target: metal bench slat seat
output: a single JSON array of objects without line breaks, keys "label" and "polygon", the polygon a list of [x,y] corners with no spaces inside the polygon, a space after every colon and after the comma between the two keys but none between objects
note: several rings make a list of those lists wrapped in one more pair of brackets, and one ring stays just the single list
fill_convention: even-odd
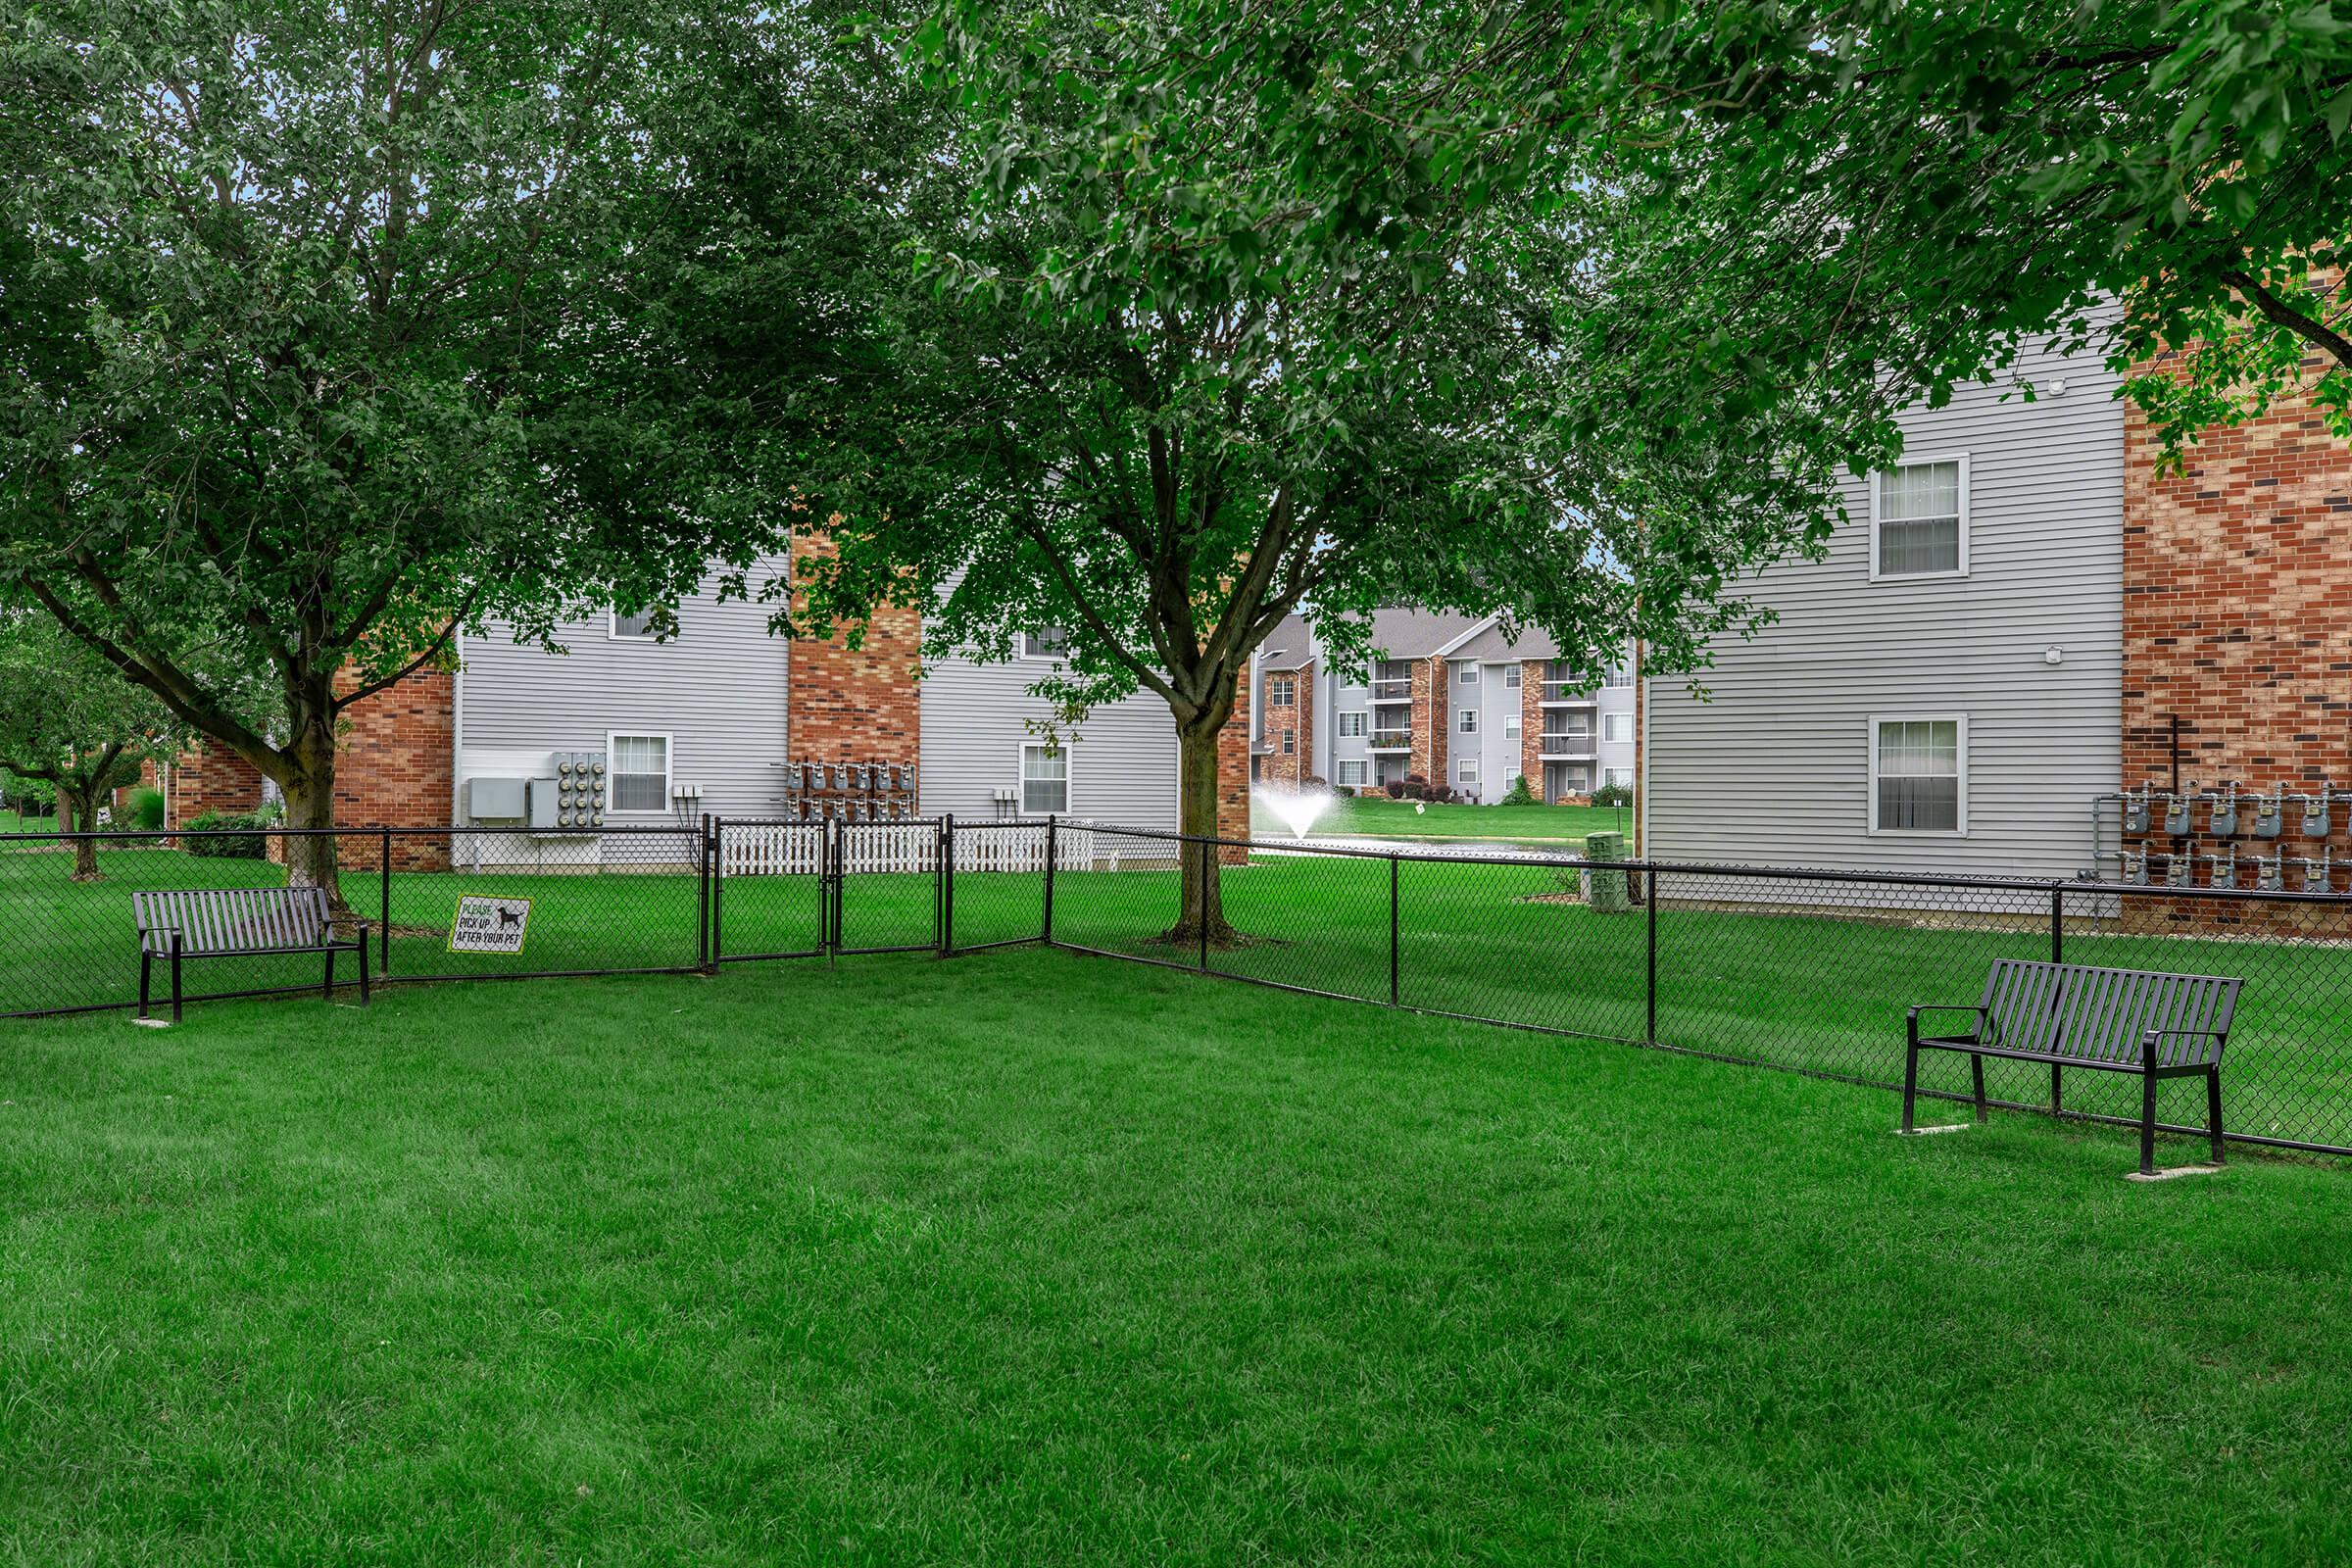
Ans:
[{"label": "metal bench slat seat", "polygon": [[229,889],[167,890],[133,893],[133,909],[140,942],[139,1017],[148,1017],[154,961],[160,957],[169,963],[172,1021],[183,1016],[182,962],[189,959],[318,954],[324,957],[323,997],[332,998],[336,954],[357,953],[362,1004],[369,1002],[368,921],[356,921],[356,938],[335,937],[325,891],[315,886]]},{"label": "metal bench slat seat", "polygon": [[[2051,1070],[2049,1109],[2061,1109],[2063,1071],[2069,1067],[2131,1073],[2142,1078],[2140,1172],[2152,1175],[2157,1083],[2166,1078],[2202,1075],[2208,1084],[2208,1125],[2213,1162],[2224,1161],[2220,1070],[2241,983],[2237,977],[2178,974],[2020,959],[2000,959],[1989,970],[1980,1002],[1974,1005],[1920,1004],[1908,1009],[1902,1131],[1914,1132],[1919,1052],[1927,1048],[1970,1054],[1977,1121],[1988,1117],[1982,1059],[1987,1056],[2046,1062]],[[1975,1027],[1966,1033],[1921,1033],[1922,1016],[1954,1015],[1972,1017]]]}]

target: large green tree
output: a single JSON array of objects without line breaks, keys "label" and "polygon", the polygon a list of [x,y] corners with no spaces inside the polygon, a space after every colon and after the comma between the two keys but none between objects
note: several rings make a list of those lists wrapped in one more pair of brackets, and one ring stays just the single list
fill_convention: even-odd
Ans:
[{"label": "large green tree", "polygon": [[[630,94],[664,77],[666,12],[579,0],[381,0],[329,8],[269,0],[0,0],[0,576],[182,721],[276,781],[295,829],[332,826],[338,724],[353,705],[448,655],[459,628],[495,616],[531,637],[590,600],[662,601],[692,587],[713,553],[749,557],[747,541],[718,539],[711,515],[662,506],[646,468],[663,458],[607,416],[605,389],[632,378],[621,270],[629,232],[669,182],[636,143]],[[273,680],[275,710],[258,720],[183,654],[190,624],[232,627]],[[334,887],[332,838],[289,839],[292,878]]]},{"label": "large green tree", "polygon": [[[1181,828],[1215,833],[1218,746],[1253,651],[1289,612],[1305,606],[1358,653],[1361,612],[1396,601],[1508,614],[1547,628],[1568,658],[1594,663],[1639,635],[1665,665],[1696,659],[1707,636],[1752,617],[1731,585],[1742,570],[1818,535],[1828,517],[1800,445],[1754,429],[1750,412],[1696,398],[1670,419],[1632,405],[1567,329],[1594,291],[1592,215],[1577,202],[1477,193],[1410,148],[1381,189],[1303,194],[1285,150],[1295,106],[1271,98],[1255,65],[1169,84],[1165,64],[1185,56],[1185,8],[1140,3],[1105,12],[1047,5],[948,12],[911,30],[911,74],[885,49],[829,58],[862,74],[847,142],[860,147],[835,298],[856,303],[831,333],[769,331],[777,313],[738,288],[740,337],[792,349],[725,365],[748,409],[799,409],[802,418],[760,417],[761,473],[828,521],[834,553],[806,565],[800,630],[822,631],[896,601],[925,610],[928,650],[1008,657],[1019,635],[1054,627],[1066,637],[1065,666],[1038,684],[1067,718],[1140,690],[1165,702],[1179,742]],[[739,138],[696,164],[727,230],[778,247],[803,218],[775,201],[760,154],[787,140],[780,130]],[[1229,935],[1215,882],[1188,864],[1177,937]],[[1316,85],[1311,70],[1291,88],[1342,116],[1346,83]],[[797,125],[793,88],[757,111]],[[772,68],[754,74],[797,85],[819,74]]]},{"label": "large green tree", "polygon": [[1822,432],[1862,458],[1887,435],[1894,410],[2002,369],[2034,341],[2102,350],[2151,418],[2172,463],[2204,427],[2254,417],[2282,396],[2309,395],[2341,435],[2352,435],[2352,304],[2342,268],[2352,232],[2352,18],[2326,0],[2002,0],[1953,7],[1899,0],[1599,0],[1579,4],[1398,4],[1394,0],[1191,0],[1181,35],[1149,69],[1166,94],[1246,71],[1261,83],[1261,114],[1278,126],[1279,170],[1310,209],[1351,200],[1393,206],[1424,165],[1472,201],[1510,191],[1607,205],[1617,214],[1603,268],[1613,284],[1580,327],[1644,396],[1669,405],[1701,381],[1723,378],[1742,404],[1810,397],[1846,410]]},{"label": "large green tree", "polygon": [[[0,767],[21,778],[39,780],[55,789],[62,832],[94,831],[100,803],[112,791],[137,781],[143,760],[166,755],[182,730],[153,695],[125,681],[99,656],[62,631],[50,617],[35,611],[0,611]],[[96,842],[80,838],[72,842],[74,880],[95,880],[99,874]]]}]

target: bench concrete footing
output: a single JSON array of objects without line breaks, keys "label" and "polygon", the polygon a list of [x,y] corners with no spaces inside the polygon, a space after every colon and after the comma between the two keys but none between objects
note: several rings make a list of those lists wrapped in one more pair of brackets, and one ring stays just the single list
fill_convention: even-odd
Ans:
[{"label": "bench concrete footing", "polygon": [[130,1020],[135,1026],[160,1029],[172,1027],[170,1020],[161,1018],[143,1017],[134,1017]]},{"label": "bench concrete footing", "polygon": [[1907,1131],[1896,1129],[1896,1136],[1914,1137],[1969,1131],[1976,1123],[1959,1123],[1942,1125],[1918,1127]]},{"label": "bench concrete footing", "polygon": [[2149,1173],[2134,1171],[2126,1174],[2125,1179],[2133,1182],[2159,1182],[2180,1177],[2221,1173],[2226,1166],[2207,1163],[2165,1168]]}]

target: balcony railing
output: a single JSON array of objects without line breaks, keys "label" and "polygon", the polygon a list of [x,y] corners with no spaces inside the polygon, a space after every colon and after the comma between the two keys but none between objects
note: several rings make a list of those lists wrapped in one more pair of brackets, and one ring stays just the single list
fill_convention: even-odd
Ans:
[{"label": "balcony railing", "polygon": [[1409,678],[1375,680],[1371,682],[1371,700],[1376,703],[1409,702],[1411,698],[1411,682]]},{"label": "balcony railing", "polygon": [[1573,705],[1590,706],[1596,702],[1596,693],[1590,687],[1576,682],[1548,680],[1543,683],[1542,702],[1546,705]]},{"label": "balcony railing", "polygon": [[1541,757],[1549,760],[1591,760],[1596,756],[1595,737],[1590,733],[1544,733],[1539,736]]},{"label": "balcony railing", "polygon": [[1369,739],[1369,749],[1373,751],[1403,751],[1411,749],[1412,737],[1410,730],[1374,730]]}]

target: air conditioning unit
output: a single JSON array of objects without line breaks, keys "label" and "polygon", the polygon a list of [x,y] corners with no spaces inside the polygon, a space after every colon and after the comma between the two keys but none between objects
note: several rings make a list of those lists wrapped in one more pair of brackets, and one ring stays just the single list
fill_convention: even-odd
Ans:
[{"label": "air conditioning unit", "polygon": [[474,821],[521,821],[526,815],[526,779],[508,777],[472,777],[466,780],[466,808],[467,816]]}]

